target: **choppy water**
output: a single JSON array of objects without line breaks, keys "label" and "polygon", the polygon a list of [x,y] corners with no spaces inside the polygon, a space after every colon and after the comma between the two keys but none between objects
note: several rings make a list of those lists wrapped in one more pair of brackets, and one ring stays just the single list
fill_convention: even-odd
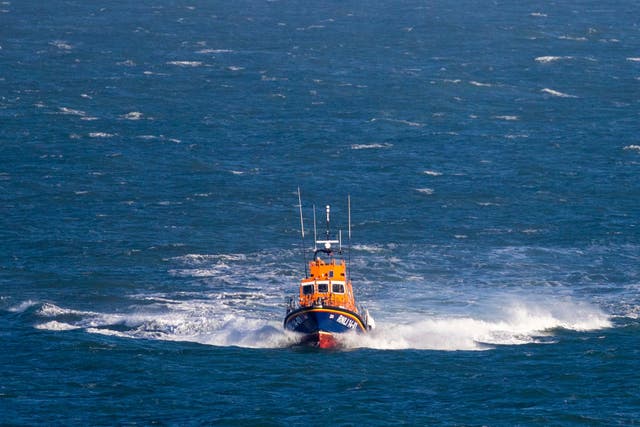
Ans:
[{"label": "choppy water", "polygon": [[[640,136],[640,4],[632,1],[497,2],[395,1],[146,1],[109,3],[25,0],[0,2],[0,338],[0,424],[332,425],[406,424],[475,425],[639,425],[640,260]],[[291,349],[281,326],[285,301],[304,271],[300,248],[296,187],[301,186],[308,228],[312,219],[311,205],[332,204],[336,226],[346,227],[346,195],[351,193],[353,226],[352,277],[359,302],[367,304],[379,327],[367,337],[346,337],[344,352]]]}]

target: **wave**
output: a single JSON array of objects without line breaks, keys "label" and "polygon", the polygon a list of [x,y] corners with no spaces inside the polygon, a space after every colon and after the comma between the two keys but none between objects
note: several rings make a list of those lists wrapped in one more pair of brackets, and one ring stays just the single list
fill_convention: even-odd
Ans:
[{"label": "wave", "polygon": [[535,60],[536,62],[545,63],[549,63],[562,60],[569,60],[574,58],[571,56],[539,56],[541,57],[536,57]]},{"label": "wave", "polygon": [[[295,344],[300,337],[283,330],[280,315],[269,311],[274,305],[258,292],[229,292],[205,298],[196,294],[182,295],[183,300],[165,295],[145,296],[129,313],[102,313],[63,308],[46,302],[35,312],[40,321],[35,327],[42,330],[61,331],[83,329],[88,333],[116,336],[124,338],[195,342],[207,345],[255,348],[283,348]],[[553,331],[559,329],[587,331],[612,327],[610,317],[598,308],[588,304],[568,300],[560,301],[533,300],[494,304],[493,308],[482,315],[466,316],[423,316],[407,313],[408,321],[400,321],[389,318],[378,320],[378,328],[365,335],[346,335],[338,337],[345,348],[366,348],[390,350],[416,349],[421,350],[487,350],[499,345],[515,345],[553,342]],[[32,306],[33,302],[24,302],[21,308]]]},{"label": "wave", "polygon": [[181,67],[198,67],[203,65],[204,64],[200,61],[168,61],[167,64],[169,65],[173,65]]},{"label": "wave", "polygon": [[434,190],[430,188],[417,188],[414,190],[422,194],[428,195],[432,195],[434,192]]},{"label": "wave", "polygon": [[476,81],[470,81],[469,83],[472,85],[479,87],[492,87],[493,85],[488,83],[484,83]]},{"label": "wave", "polygon": [[393,147],[393,144],[387,143],[382,144],[378,143],[374,143],[372,144],[355,144],[351,145],[351,149],[353,150],[374,149],[378,149],[389,148]]},{"label": "wave", "polygon": [[493,348],[497,345],[517,345],[535,343],[553,342],[552,330],[563,329],[578,331],[588,331],[611,327],[610,317],[596,307],[572,302],[540,304],[514,303],[505,309],[498,309],[492,320],[470,317],[450,317],[417,319],[403,324],[385,324],[378,321],[379,327],[368,335],[349,335],[344,337],[344,345],[350,348],[369,348],[391,350],[413,349],[432,350],[485,350]]},{"label": "wave", "polygon": [[135,111],[131,111],[133,112],[130,112],[121,116],[120,117],[127,120],[139,120],[143,117],[143,113]]},{"label": "wave", "polygon": [[632,150],[639,151],[640,153],[640,145],[629,145],[622,148],[625,150],[631,151]]},{"label": "wave", "polygon": [[373,118],[369,120],[371,121],[369,122],[383,121],[387,121],[387,122],[400,124],[407,125],[413,127],[421,127],[425,126],[423,123],[400,119],[384,118]]},{"label": "wave", "polygon": [[88,136],[92,138],[110,138],[116,135],[114,134],[113,134],[105,132],[90,132]]},{"label": "wave", "polygon": [[[183,301],[174,299],[160,297],[147,301],[145,305],[128,313],[105,313],[68,309],[49,303],[43,304],[36,314],[42,321],[35,325],[36,329],[55,331],[65,331],[82,329],[86,332],[132,339],[151,339],[169,341],[182,341],[221,346],[235,346],[251,348],[276,348],[289,346],[296,342],[297,337],[283,330],[280,320],[271,320],[260,317],[260,311],[252,317],[243,312],[247,303],[247,294],[233,293],[227,295],[227,301],[220,301],[225,295],[217,295],[216,299],[209,300],[197,299]],[[228,301],[236,301],[238,308],[234,310]],[[248,295],[256,299],[260,299],[260,295]]]},{"label": "wave", "polygon": [[546,93],[553,96],[567,98],[576,98],[578,97],[573,95],[567,94],[562,92],[547,88],[545,88],[541,90],[541,92]]},{"label": "wave", "polygon": [[54,40],[49,43],[49,45],[53,46],[61,50],[67,51],[73,49],[73,46],[66,41],[62,40]]}]

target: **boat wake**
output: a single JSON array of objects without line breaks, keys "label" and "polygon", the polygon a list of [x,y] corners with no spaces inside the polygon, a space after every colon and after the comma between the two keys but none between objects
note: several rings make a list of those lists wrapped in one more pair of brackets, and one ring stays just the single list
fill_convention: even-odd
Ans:
[{"label": "boat wake", "polygon": [[[277,311],[272,314],[262,312],[250,318],[247,312],[239,308],[233,310],[216,300],[199,299],[179,300],[155,295],[132,305],[129,312],[105,313],[64,308],[55,304],[29,301],[17,305],[8,311],[29,313],[29,318],[38,329],[53,331],[81,330],[87,333],[106,335],[130,339],[144,339],[191,342],[216,346],[234,346],[248,348],[285,348],[296,344],[299,338],[296,334],[284,331]],[[430,316],[410,314],[401,321],[390,319],[377,319],[377,328],[367,334],[342,334],[339,340],[342,347],[348,349],[365,348],[391,350],[413,349],[454,351],[459,350],[487,350],[500,345],[517,345],[535,343],[555,343],[554,334],[559,329],[582,331],[595,330],[612,327],[611,317],[594,305],[567,300],[552,303],[536,302],[512,302],[503,307],[496,307],[481,315],[467,316],[439,315]]]},{"label": "boat wake", "polygon": [[609,316],[595,306],[568,301],[550,306],[543,306],[534,304],[516,303],[482,317],[449,317],[417,318],[406,323],[383,325],[368,335],[347,337],[346,346],[354,348],[364,347],[368,348],[397,350],[404,349],[445,350],[487,350],[499,345],[517,345],[535,343],[555,343],[554,332],[560,329],[579,331],[598,330],[612,326]]}]

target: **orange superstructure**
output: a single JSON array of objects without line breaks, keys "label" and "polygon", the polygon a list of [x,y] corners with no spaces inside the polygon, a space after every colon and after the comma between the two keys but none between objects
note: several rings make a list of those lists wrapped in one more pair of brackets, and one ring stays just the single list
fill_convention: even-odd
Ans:
[{"label": "orange superstructure", "polygon": [[309,263],[309,277],[301,280],[299,295],[299,305],[303,307],[317,304],[328,305],[343,308],[357,313],[358,311],[356,306],[351,283],[346,276],[346,264],[344,260],[338,260],[331,258],[329,262],[324,262],[321,258],[317,258]]}]

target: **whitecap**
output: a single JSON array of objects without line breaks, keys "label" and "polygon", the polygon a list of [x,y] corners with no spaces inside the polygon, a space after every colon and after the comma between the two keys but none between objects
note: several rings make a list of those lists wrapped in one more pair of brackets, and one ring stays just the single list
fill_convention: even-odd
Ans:
[{"label": "whitecap", "polygon": [[424,170],[423,173],[430,176],[441,176],[442,174],[443,173],[431,170]]},{"label": "whitecap", "polygon": [[368,244],[370,245],[364,244],[356,244],[351,247],[355,250],[367,252],[372,253],[378,253],[383,251],[386,249],[382,246],[380,245]]},{"label": "whitecap", "polygon": [[67,42],[62,40],[54,40],[49,43],[50,45],[62,50],[70,50],[74,47]]},{"label": "whitecap", "polygon": [[640,62],[640,57],[627,57],[626,59],[627,61],[636,62]]},{"label": "whitecap", "polygon": [[136,63],[132,60],[129,59],[124,61],[118,62],[115,64],[118,65],[132,67],[136,66]]},{"label": "whitecap", "polygon": [[580,41],[587,41],[587,38],[585,37],[577,37],[573,36],[563,35],[564,36],[560,36],[557,38],[563,40]]},{"label": "whitecap", "polygon": [[58,108],[61,114],[83,116],[87,115],[85,114],[87,113],[81,110],[72,109],[67,107],[60,107]]},{"label": "whitecap", "polygon": [[89,135],[89,137],[94,138],[110,138],[116,135],[113,134],[104,132],[90,132]]},{"label": "whitecap", "polygon": [[198,67],[204,64],[200,61],[170,61],[166,64],[182,67]]},{"label": "whitecap", "polygon": [[472,85],[480,87],[492,87],[492,84],[487,83],[483,83],[475,81],[470,81],[469,83]]},{"label": "whitecap", "polygon": [[56,321],[46,322],[41,324],[35,325],[36,329],[55,331],[67,331],[72,330],[81,329],[81,327],[62,322]]},{"label": "whitecap", "polygon": [[17,313],[21,313],[32,307],[33,307],[39,304],[39,302],[31,300],[27,300],[15,306],[9,308],[8,311],[11,312]]},{"label": "whitecap", "polygon": [[380,149],[389,148],[393,147],[393,144],[387,143],[373,143],[371,144],[352,144],[351,147],[352,150],[375,149]]},{"label": "whitecap", "polygon": [[545,88],[541,90],[541,92],[546,93],[553,96],[567,98],[577,98],[577,96],[572,95],[557,91],[549,88]]},{"label": "whitecap", "polygon": [[545,13],[539,12],[534,12],[530,13],[530,16],[535,17],[545,17],[549,16]]},{"label": "whitecap", "polygon": [[422,123],[405,120],[400,119],[384,118],[373,118],[369,121],[371,122],[375,122],[380,120],[389,122],[402,124],[414,127],[422,127],[425,125]]},{"label": "whitecap", "polygon": [[120,116],[120,117],[124,119],[131,120],[138,120],[142,118],[143,114],[143,113],[135,111],[133,111]]},{"label": "whitecap", "polygon": [[430,188],[416,188],[415,190],[420,193],[422,194],[431,195],[434,193],[434,190]]},{"label": "whitecap", "polygon": [[562,60],[566,60],[573,59],[573,57],[571,56],[539,56],[541,57],[536,57],[535,60],[536,62],[545,63],[549,63]]},{"label": "whitecap", "polygon": [[349,335],[344,337],[344,342],[347,347],[356,348],[363,347],[379,349],[422,349],[455,351],[456,350],[487,350],[496,345],[517,345],[548,342],[553,330],[560,328],[578,331],[588,331],[612,327],[610,317],[597,308],[588,304],[562,300],[552,301],[518,301],[496,303],[495,313],[486,318],[464,316],[460,317],[448,317],[418,318],[406,323],[399,323],[377,321],[379,327],[366,335]]},{"label": "whitecap", "polygon": [[519,120],[519,118],[518,116],[508,115],[501,115],[499,116],[494,116],[494,118],[507,121],[515,121]]},{"label": "whitecap", "polygon": [[240,71],[245,69],[244,67],[238,66],[228,66],[227,69],[231,71]]},{"label": "whitecap", "polygon": [[197,53],[204,54],[212,54],[231,53],[235,51],[228,49],[213,49],[208,48],[197,51]]},{"label": "whitecap", "polygon": [[640,153],[640,145],[629,145],[622,148],[625,150],[632,150],[639,151]]}]

